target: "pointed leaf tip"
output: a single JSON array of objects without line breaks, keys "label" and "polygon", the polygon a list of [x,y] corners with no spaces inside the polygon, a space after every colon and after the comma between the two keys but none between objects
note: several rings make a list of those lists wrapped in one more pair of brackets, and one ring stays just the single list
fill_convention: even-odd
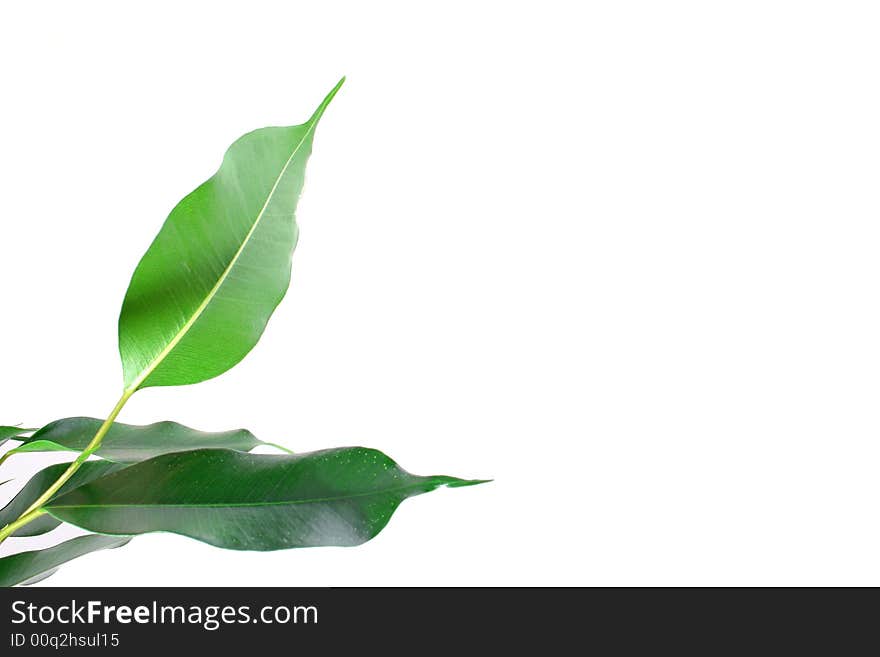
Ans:
[{"label": "pointed leaf tip", "polygon": [[327,107],[345,82],[346,78],[344,75],[327,95],[315,111],[310,119],[309,123],[315,123],[319,121]]},{"label": "pointed leaf tip", "polygon": [[451,488],[473,486],[492,482],[495,480],[489,479],[485,480],[476,479],[472,480],[458,480],[448,483],[447,486]]}]

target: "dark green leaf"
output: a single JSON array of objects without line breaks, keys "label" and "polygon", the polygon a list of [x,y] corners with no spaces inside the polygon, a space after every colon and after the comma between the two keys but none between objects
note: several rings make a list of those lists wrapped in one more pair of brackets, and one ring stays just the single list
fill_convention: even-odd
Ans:
[{"label": "dark green leaf", "polygon": [[48,571],[44,572],[18,584],[20,586],[30,586],[38,583],[43,581],[58,572],[60,568],[54,568]]},{"label": "dark green leaf", "polygon": [[[177,423],[167,421],[143,426],[116,423],[112,425],[96,455],[106,460],[125,463],[139,462],[166,453],[212,447],[248,451],[259,445],[266,445],[245,429],[223,432],[201,432]],[[55,421],[44,427],[27,439],[25,443],[11,452],[68,450],[78,452],[84,450],[103,422],[93,418],[78,417]]]},{"label": "dark green leaf", "polygon": [[123,304],[119,325],[119,343],[127,392],[145,387],[192,384],[218,376],[239,362],[256,345],[269,319],[289,286],[292,254],[299,236],[294,213],[302,190],[306,164],[311,151],[315,128],[329,102],[342,84],[341,80],[304,125],[266,128],[246,134],[230,147],[217,173],[176,205],[135,271]]},{"label": "dark green leaf", "polygon": [[384,527],[399,504],[406,498],[433,490],[440,486],[465,486],[483,482],[443,476],[422,477],[409,474],[383,453],[372,449],[356,447],[327,450],[299,455],[256,455],[227,450],[202,450],[164,455],[130,467],[80,487],[48,504],[46,510],[57,518],[89,530],[109,534],[139,534],[156,531],[174,532],[225,548],[243,550],[269,550],[317,546],[355,546],[371,539]]},{"label": "dark green leaf", "polygon": [[[24,487],[0,512],[0,528],[13,522],[67,469],[69,462],[46,467],[33,476]],[[79,486],[126,467],[124,464],[113,463],[105,461],[89,461],[84,463],[73,476],[60,490],[56,497],[72,490]],[[62,523],[49,515],[43,515],[20,529],[12,536],[34,536],[46,533]]]},{"label": "dark green leaf", "polygon": [[119,547],[129,542],[130,537],[118,537],[89,535],[72,539],[51,548],[20,553],[0,558],[0,586],[6,587],[35,582],[51,574],[61,565],[79,557],[95,551]]}]

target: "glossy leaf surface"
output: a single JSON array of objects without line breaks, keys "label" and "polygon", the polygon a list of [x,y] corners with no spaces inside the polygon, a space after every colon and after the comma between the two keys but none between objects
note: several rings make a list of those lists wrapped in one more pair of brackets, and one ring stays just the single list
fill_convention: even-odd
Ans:
[{"label": "glossy leaf surface", "polygon": [[[34,475],[14,498],[0,510],[0,528],[16,520],[65,470],[70,463],[63,463],[46,467]],[[126,465],[102,461],[89,461],[84,463],[68,482],[60,489],[58,496],[103,476],[122,469]],[[13,536],[34,536],[47,533],[62,523],[50,515],[43,515],[18,530]]]},{"label": "glossy leaf surface", "polygon": [[129,542],[130,537],[118,537],[91,535],[74,538],[51,548],[34,551],[24,552],[0,558],[0,586],[5,587],[38,582],[51,574],[60,566],[74,559],[99,550],[117,548]]},{"label": "glossy leaf surface", "polygon": [[57,518],[89,530],[109,534],[138,534],[157,531],[175,532],[224,548],[242,550],[270,550],[318,546],[352,546],[364,543],[380,533],[402,500],[445,486],[463,486],[481,483],[444,476],[421,477],[407,473],[382,452],[353,446],[298,455],[255,455],[226,450],[204,450],[164,455],[130,467],[80,487],[48,504],[46,510]]},{"label": "glossy leaf surface", "polygon": [[[138,462],[166,453],[212,447],[248,451],[263,443],[245,429],[223,432],[202,432],[177,423],[166,421],[143,426],[114,423],[106,435],[100,448],[95,454],[106,460],[124,463]],[[15,452],[34,451],[82,451],[94,436],[103,421],[94,418],[78,417],[60,420],[50,423],[25,440],[23,445],[11,451]]]},{"label": "glossy leaf surface", "polygon": [[264,128],[244,135],[229,148],[217,173],[176,205],[135,271],[124,301],[119,322],[119,341],[126,391],[145,387],[192,384],[218,376],[239,362],[256,345],[273,311],[286,293],[290,279],[292,254],[299,236],[294,214],[303,187],[305,171],[317,122],[341,85],[341,80],[306,123],[297,126]]}]

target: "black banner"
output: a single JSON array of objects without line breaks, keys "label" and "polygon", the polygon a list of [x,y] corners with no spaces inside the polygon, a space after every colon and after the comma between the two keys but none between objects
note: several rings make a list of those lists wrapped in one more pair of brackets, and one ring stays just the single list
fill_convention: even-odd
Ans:
[{"label": "black banner", "polygon": [[123,655],[150,650],[171,650],[173,655],[191,646],[224,652],[281,649],[290,654],[313,650],[323,655],[336,655],[347,649],[387,655],[451,649],[466,655],[478,650],[515,648],[543,655],[578,654],[597,647],[625,654],[650,647],[713,651],[733,647],[755,651],[790,649],[795,643],[837,652],[849,645],[873,644],[874,591],[869,589],[517,589],[403,588],[310,589],[306,588],[104,589],[22,588],[0,590],[0,656],[45,652],[90,654],[97,650]]}]

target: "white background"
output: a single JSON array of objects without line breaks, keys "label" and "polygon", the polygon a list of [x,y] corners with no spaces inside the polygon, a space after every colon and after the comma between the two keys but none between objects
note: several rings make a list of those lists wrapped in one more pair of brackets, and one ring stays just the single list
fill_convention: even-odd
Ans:
[{"label": "white background", "polygon": [[[405,502],[380,537],[360,548],[236,554],[172,535],[152,535],[66,565],[49,585],[880,585],[880,415],[880,257],[880,92],[880,12],[872,2],[251,2],[243,3],[21,2],[4,6],[0,18],[0,300],[0,423],[38,425],[69,415],[105,416],[122,390],[115,321],[132,269],[176,201],[214,172],[227,145],[249,129],[302,122],[343,73],[349,78],[319,127],[299,215],[302,232],[290,292],[255,351],[236,369],[206,384],[138,392],[119,419],[136,424],[170,418],[208,431],[244,427],[300,451],[355,443],[380,448],[413,472],[495,478],[491,485],[433,493]],[[49,459],[19,455],[5,468],[23,481]],[[1,546],[4,554],[43,543],[18,538]]]}]

